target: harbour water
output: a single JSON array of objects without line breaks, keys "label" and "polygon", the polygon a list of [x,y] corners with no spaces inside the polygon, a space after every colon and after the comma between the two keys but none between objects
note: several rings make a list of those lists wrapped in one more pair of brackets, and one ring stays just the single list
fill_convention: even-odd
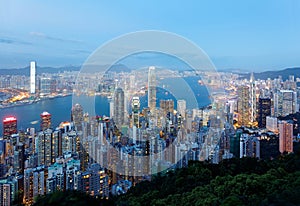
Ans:
[{"label": "harbour water", "polygon": [[[72,96],[67,96],[51,99],[43,100],[33,104],[14,107],[0,109],[0,117],[1,121],[0,132],[0,136],[2,136],[3,125],[2,124],[2,120],[6,117],[11,115],[16,117],[18,121],[18,129],[21,130],[31,127],[36,128],[38,131],[40,127],[40,115],[44,110],[52,114],[52,125],[54,129],[61,122],[66,121],[70,121],[71,117],[72,100]],[[84,100],[82,104],[84,110],[88,112],[89,110],[93,109],[97,115],[104,115],[109,116],[109,101],[106,96],[102,96],[88,97],[84,96]],[[209,95],[205,86],[197,84],[197,78],[188,78],[187,81],[191,89],[195,94],[199,107],[205,106],[210,103]],[[170,99],[177,100],[167,89],[161,88],[157,88],[157,106],[159,106],[159,99]],[[140,97],[141,107],[142,108],[147,106],[147,95]],[[189,105],[189,101],[187,101],[187,108],[191,109],[191,105]],[[184,96],[186,92],[182,91],[182,99],[186,96]],[[181,85],[175,84],[172,86],[182,87]],[[91,108],[93,104],[95,108]],[[174,106],[176,107],[176,100]]]}]

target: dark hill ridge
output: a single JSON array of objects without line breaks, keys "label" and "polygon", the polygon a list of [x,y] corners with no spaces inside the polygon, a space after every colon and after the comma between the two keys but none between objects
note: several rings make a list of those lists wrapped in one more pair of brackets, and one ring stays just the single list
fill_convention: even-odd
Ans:
[{"label": "dark hill ridge", "polygon": [[[71,66],[55,67],[43,67],[37,66],[37,67],[36,71],[38,75],[45,73],[58,73],[66,71],[80,71],[81,67],[82,66],[75,66],[69,65]],[[21,68],[5,69],[0,69],[0,75],[23,75],[28,76],[30,75],[30,71],[29,66]],[[115,64],[117,65],[113,65],[110,69],[110,71],[119,72],[130,72],[131,70],[126,66],[122,64]],[[93,66],[88,68],[90,68],[90,72],[95,72],[99,71],[99,68],[107,68],[103,65],[98,65],[100,66]]]},{"label": "dark hill ridge", "polygon": [[[271,79],[278,78],[280,75],[284,81],[285,80],[288,79],[290,75],[294,75],[295,78],[300,78],[300,67],[295,67],[293,68],[287,68],[283,70],[273,71],[267,71],[258,73],[254,73],[255,80],[256,79],[266,79],[270,78]],[[242,75],[241,74],[241,78],[245,78],[249,79],[250,77],[250,73]]]}]

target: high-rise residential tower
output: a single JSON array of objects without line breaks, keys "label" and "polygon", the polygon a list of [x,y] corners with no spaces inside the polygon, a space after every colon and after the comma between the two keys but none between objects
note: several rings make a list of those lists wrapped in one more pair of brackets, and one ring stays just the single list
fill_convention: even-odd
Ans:
[{"label": "high-rise residential tower", "polygon": [[36,92],[36,63],[35,61],[31,61],[30,64],[30,92],[31,94],[35,94]]},{"label": "high-rise residential tower", "polygon": [[135,96],[132,99],[132,105],[131,103],[132,111],[132,116],[133,122],[133,126],[136,126],[136,128],[139,128],[139,118],[140,102],[139,97]]},{"label": "high-rise residential tower", "polygon": [[153,113],[156,107],[156,81],[155,68],[154,66],[150,66],[148,72],[148,106],[150,110],[151,113]]},{"label": "high-rise residential tower", "polygon": [[249,95],[250,93],[249,101],[250,109],[249,113],[250,117],[250,122],[252,125],[255,121],[256,123],[256,88],[255,81],[253,73],[251,73],[250,82],[250,86],[249,90],[250,88]]},{"label": "high-rise residential tower", "polygon": [[119,129],[124,124],[124,120],[125,106],[124,92],[121,88],[117,88],[115,91],[114,96],[114,118],[113,118],[115,122]]},{"label": "high-rise residential tower", "polygon": [[293,124],[287,121],[280,121],[278,122],[279,132],[279,149],[280,153],[288,152],[289,153],[293,152]]},{"label": "high-rise residential tower", "polygon": [[249,87],[247,86],[239,86],[238,89],[237,93],[238,95],[238,108],[237,106],[238,114],[238,123],[241,127],[242,125],[247,126],[249,123]]},{"label": "high-rise residential tower", "polygon": [[71,121],[73,122],[74,126],[77,131],[82,131],[83,114],[83,109],[81,105],[77,103],[78,104],[76,104],[72,107],[71,116]]}]

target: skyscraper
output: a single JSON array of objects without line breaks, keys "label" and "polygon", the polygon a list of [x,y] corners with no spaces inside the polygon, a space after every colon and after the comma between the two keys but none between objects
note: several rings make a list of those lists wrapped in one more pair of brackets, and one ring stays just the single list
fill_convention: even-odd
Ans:
[{"label": "skyscraper", "polygon": [[3,123],[3,139],[9,139],[12,134],[16,134],[17,132],[17,121],[16,117],[11,116],[9,117],[4,118]]},{"label": "skyscraper", "polygon": [[238,89],[237,93],[238,93],[238,123],[241,127],[242,125],[247,126],[249,123],[249,87],[247,86],[239,86]]},{"label": "skyscraper", "polygon": [[279,149],[280,153],[288,152],[289,153],[293,152],[293,124],[287,121],[279,121],[278,126],[279,124]]},{"label": "skyscraper", "polygon": [[114,96],[114,118],[113,118],[115,122],[119,129],[121,128],[121,127],[124,123],[124,112],[125,106],[124,108],[125,101],[124,96],[124,92],[121,88],[117,88],[115,91]]},{"label": "skyscraper", "polygon": [[258,109],[258,127],[261,128],[266,128],[266,117],[271,115],[271,99],[269,98],[259,98]]},{"label": "skyscraper", "polygon": [[40,116],[41,118],[41,130],[43,131],[50,128],[51,126],[51,114],[45,111],[43,113],[42,112]]},{"label": "skyscraper", "polygon": [[36,92],[36,63],[35,61],[31,61],[30,64],[30,92],[31,94],[35,94]]},{"label": "skyscraper", "polygon": [[151,113],[153,113],[156,107],[156,81],[155,68],[154,66],[150,66],[149,68],[148,75],[148,106],[150,110]]},{"label": "skyscraper", "polygon": [[131,103],[132,108],[132,112],[133,126],[137,126],[135,127],[139,128],[139,118],[140,102],[139,97],[136,96],[132,98],[132,105]]},{"label": "skyscraper", "polygon": [[276,117],[280,116],[284,116],[298,112],[297,111],[297,93],[292,90],[281,90],[274,94],[274,114]]},{"label": "skyscraper", "polygon": [[173,113],[174,111],[174,101],[170,99],[168,100],[160,100],[160,107],[161,109],[164,113],[164,115],[167,115],[167,113],[170,113],[168,112]]},{"label": "skyscraper", "polygon": [[83,114],[83,109],[81,105],[77,103],[78,104],[76,104],[72,107],[71,114],[71,120],[73,123],[76,131],[82,131]]},{"label": "skyscraper", "polygon": [[177,100],[177,110],[179,114],[181,114],[182,117],[185,118],[186,106],[186,101],[184,100]]},{"label": "skyscraper", "polygon": [[250,108],[250,121],[253,125],[254,122],[256,122],[256,88],[255,81],[253,73],[251,73],[250,82],[250,92],[249,90],[250,96],[250,102],[249,100]]}]

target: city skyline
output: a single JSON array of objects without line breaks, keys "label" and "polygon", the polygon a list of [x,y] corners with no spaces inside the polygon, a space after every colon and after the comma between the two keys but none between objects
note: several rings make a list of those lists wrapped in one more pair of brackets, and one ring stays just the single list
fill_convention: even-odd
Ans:
[{"label": "city skyline", "polygon": [[300,49],[299,0],[210,1],[148,1],[112,2],[94,1],[88,4],[78,1],[8,1],[0,0],[0,205],[137,205],[264,205],[299,204],[300,158]]},{"label": "city skyline", "polygon": [[[300,2],[292,1],[254,1],[240,2],[236,1],[224,2],[217,1],[203,2],[190,1],[183,5],[175,2],[150,2],[141,4],[140,2],[122,3],[95,2],[88,4],[76,2],[70,7],[70,2],[51,2],[25,1],[1,2],[0,22],[2,29],[0,33],[1,60],[1,69],[22,67],[34,59],[42,66],[81,65],[94,50],[111,39],[129,32],[144,30],[160,30],[172,32],[190,39],[206,52],[218,69],[239,69],[251,71],[271,70],[299,66],[297,55],[300,51],[298,37],[300,33],[300,27],[297,23],[300,17],[297,11],[300,7]],[[149,11],[149,15],[144,11]],[[35,12],[27,12],[31,10]]]}]

